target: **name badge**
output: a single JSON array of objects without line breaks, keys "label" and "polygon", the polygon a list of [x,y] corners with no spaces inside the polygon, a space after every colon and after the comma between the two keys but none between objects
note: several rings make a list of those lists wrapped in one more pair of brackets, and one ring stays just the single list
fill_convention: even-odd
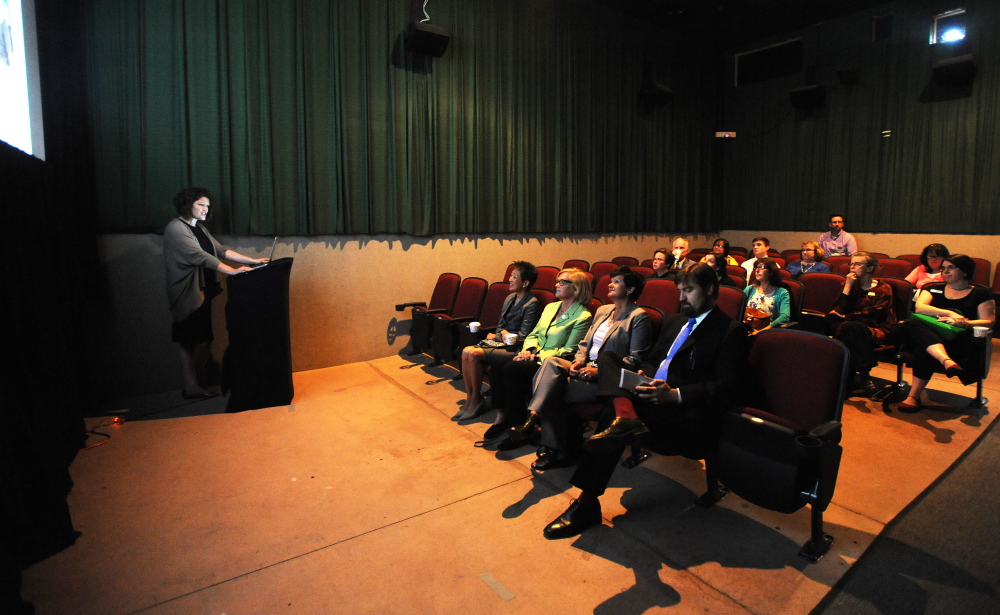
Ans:
[{"label": "name badge", "polygon": [[937,294],[943,294],[943,290],[941,289],[928,289],[928,293],[929,292]]},{"label": "name badge", "polygon": [[868,294],[868,296],[875,296],[875,292],[874,291],[870,291],[866,294]]}]

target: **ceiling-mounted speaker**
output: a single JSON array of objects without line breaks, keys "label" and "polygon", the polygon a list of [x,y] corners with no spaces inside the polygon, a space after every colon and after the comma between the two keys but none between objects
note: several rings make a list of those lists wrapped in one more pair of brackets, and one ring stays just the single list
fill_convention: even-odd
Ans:
[{"label": "ceiling-mounted speaker", "polygon": [[441,57],[446,50],[450,39],[448,34],[443,28],[424,22],[412,21],[408,26],[405,39],[407,51],[437,58]]},{"label": "ceiling-mounted speaker", "polygon": [[932,65],[932,80],[937,86],[954,87],[970,85],[977,75],[977,70],[972,54],[967,54],[939,61]]},{"label": "ceiling-mounted speaker", "polygon": [[796,109],[804,111],[809,111],[822,106],[825,102],[825,91],[823,87],[818,85],[809,85],[796,88],[790,93],[790,99],[792,106]]}]

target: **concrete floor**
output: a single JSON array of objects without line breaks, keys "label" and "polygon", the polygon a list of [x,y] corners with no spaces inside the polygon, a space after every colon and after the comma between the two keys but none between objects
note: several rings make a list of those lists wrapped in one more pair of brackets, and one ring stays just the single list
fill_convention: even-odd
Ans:
[{"label": "concrete floor", "polygon": [[[295,374],[296,395],[292,405],[228,415],[222,399],[179,405],[179,394],[155,396],[111,406],[128,421],[95,429],[112,435],[108,442],[80,453],[71,469],[75,484],[69,502],[75,525],[82,535],[75,545],[25,571],[23,595],[43,614],[104,613],[615,613],[807,613],[826,595],[889,521],[955,462],[994,417],[990,412],[959,410],[975,390],[944,379],[932,381],[930,409],[909,416],[866,400],[849,399],[844,408],[844,459],[834,501],[827,513],[827,530],[837,541],[821,563],[809,566],[795,554],[810,532],[808,508],[788,516],[762,510],[732,495],[710,511],[692,505],[705,486],[701,463],[659,456],[634,471],[618,470],[603,501],[605,524],[569,541],[546,541],[541,529],[567,507],[576,490],[567,484],[571,468],[533,477],[528,467],[534,456],[528,448],[504,454],[475,445],[492,420],[492,412],[468,426],[449,421],[463,395],[449,368],[430,368],[396,357]],[[1000,375],[988,381],[987,396],[1000,399]],[[877,368],[875,376],[894,378],[889,366]],[[95,417],[87,426],[108,424],[107,417]]]}]

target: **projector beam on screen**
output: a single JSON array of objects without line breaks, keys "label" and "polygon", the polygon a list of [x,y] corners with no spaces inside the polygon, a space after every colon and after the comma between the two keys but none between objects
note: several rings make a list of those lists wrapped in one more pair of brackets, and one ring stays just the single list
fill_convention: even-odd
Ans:
[{"label": "projector beam on screen", "polygon": [[0,99],[0,139],[25,152],[44,160],[44,136],[42,125],[41,95],[34,6],[34,0],[0,0],[0,92],[4,92]]}]

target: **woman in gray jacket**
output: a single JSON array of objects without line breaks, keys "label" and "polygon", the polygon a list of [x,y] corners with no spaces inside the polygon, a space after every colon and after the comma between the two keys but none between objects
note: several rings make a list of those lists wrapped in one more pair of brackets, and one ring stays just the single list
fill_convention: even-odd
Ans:
[{"label": "woman in gray jacket", "polygon": [[[173,197],[178,216],[166,225],[163,237],[167,295],[173,320],[172,340],[180,344],[180,356],[184,380],[183,396],[186,400],[215,396],[205,389],[204,369],[213,336],[211,318],[211,299],[221,293],[221,287],[216,279],[216,272],[232,275],[252,270],[248,265],[267,263],[267,258],[256,259],[245,256],[220,244],[200,222],[205,222],[209,212],[211,196],[205,188],[188,187]],[[234,268],[222,262],[222,258],[244,265]]]},{"label": "woman in gray jacket", "polygon": [[644,289],[645,279],[627,267],[621,267],[611,274],[608,297],[612,303],[598,307],[589,330],[581,343],[572,362],[558,357],[550,357],[544,361],[535,378],[533,393],[528,408],[530,414],[527,422],[510,430],[510,437],[497,447],[502,450],[511,450],[527,443],[536,431],[541,430],[541,446],[532,468],[540,471],[570,464],[578,443],[572,441],[568,428],[569,421],[564,409],[567,405],[597,402],[597,354],[606,350],[622,356],[627,364],[638,366],[650,351],[653,341],[652,323],[647,313],[635,303]]}]

